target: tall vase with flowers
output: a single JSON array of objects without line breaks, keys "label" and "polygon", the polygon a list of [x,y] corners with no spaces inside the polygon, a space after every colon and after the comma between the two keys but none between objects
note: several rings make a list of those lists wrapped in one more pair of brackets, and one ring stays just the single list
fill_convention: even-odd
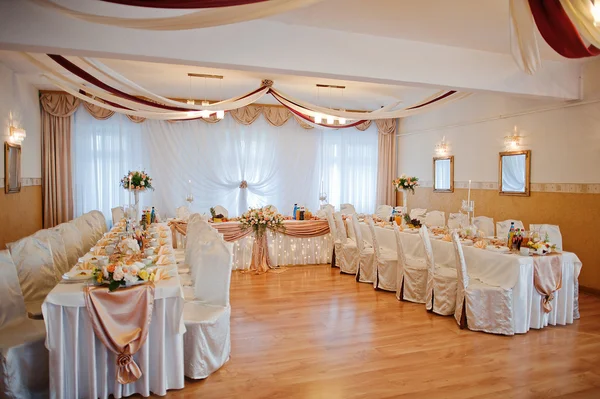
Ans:
[{"label": "tall vase with flowers", "polygon": [[408,213],[407,200],[407,193],[410,191],[414,196],[415,188],[419,186],[419,177],[410,177],[403,174],[401,176],[393,180],[392,183],[396,191],[402,191],[403,195],[403,202],[402,204]]},{"label": "tall vase with flowers", "polygon": [[269,270],[271,267],[268,251],[266,232],[267,229],[281,232],[285,231],[284,218],[281,214],[275,211],[269,206],[264,208],[251,208],[240,217],[239,221],[243,230],[252,229],[254,233],[255,237],[253,248],[250,270],[257,273],[263,273]]},{"label": "tall vase with flowers", "polygon": [[[125,189],[129,191],[129,207],[131,212],[130,216],[136,220],[140,220],[139,193],[148,190],[154,190],[152,183],[152,178],[143,170],[141,171],[129,171],[120,181],[120,185]],[[134,196],[134,203],[132,207],[131,198],[132,192]]]}]

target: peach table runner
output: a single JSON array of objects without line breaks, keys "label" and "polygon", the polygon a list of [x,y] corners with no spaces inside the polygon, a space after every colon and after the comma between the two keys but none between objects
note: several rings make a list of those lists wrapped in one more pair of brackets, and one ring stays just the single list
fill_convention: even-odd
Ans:
[{"label": "peach table runner", "polygon": [[[327,220],[319,220],[291,221],[284,221],[285,231],[281,233],[296,238],[310,238],[324,235],[330,232]],[[224,223],[214,223],[210,225],[223,234],[225,241],[231,242],[241,239],[253,233],[252,229],[243,230],[240,223],[235,223],[228,222]],[[187,230],[187,222],[181,221],[170,221],[169,224],[171,228],[173,236],[173,245],[176,249],[176,232],[185,235]]]},{"label": "peach table runner", "polygon": [[105,287],[87,286],[84,291],[86,307],[96,336],[108,349],[117,355],[117,372],[116,379],[121,384],[126,384],[137,381],[143,374],[133,359],[133,355],[142,347],[147,337],[152,316],[153,310],[155,288],[153,284],[148,283],[128,288],[121,288],[111,292]]},{"label": "peach table runner", "polygon": [[549,254],[544,256],[533,256],[534,266],[534,285],[536,289],[542,296],[542,306],[545,312],[548,313],[552,311],[552,307],[551,302],[554,298],[554,292],[560,289],[562,285],[562,254]]}]

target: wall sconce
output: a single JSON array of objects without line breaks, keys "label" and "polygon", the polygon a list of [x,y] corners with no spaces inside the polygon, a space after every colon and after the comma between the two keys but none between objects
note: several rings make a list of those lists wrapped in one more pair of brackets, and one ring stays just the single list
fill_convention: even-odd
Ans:
[{"label": "wall sconce", "polygon": [[505,136],[504,141],[505,146],[507,150],[515,150],[519,149],[520,145],[520,138],[522,138],[518,135],[517,128],[515,125],[512,135]]},{"label": "wall sconce", "polygon": [[442,156],[447,155],[449,151],[449,148],[445,140],[445,136],[443,136],[443,138],[441,142],[437,144],[436,143],[435,150],[436,154]]},{"label": "wall sconce", "polygon": [[11,141],[16,144],[21,144],[26,137],[26,132],[24,129],[11,126],[10,129],[10,133]]}]

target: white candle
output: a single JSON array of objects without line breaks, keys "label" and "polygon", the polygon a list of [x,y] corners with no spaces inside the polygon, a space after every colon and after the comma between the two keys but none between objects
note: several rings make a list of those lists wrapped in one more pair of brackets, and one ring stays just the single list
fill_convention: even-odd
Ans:
[{"label": "white candle", "polygon": [[129,178],[129,186],[128,184],[129,192],[129,205],[128,207],[129,219],[131,219],[132,215],[131,211],[132,203],[131,197],[132,191],[131,192],[132,186],[131,188],[132,182],[132,176],[130,173]]},{"label": "white candle", "polygon": [[468,201],[467,206],[468,204],[468,208],[470,211],[470,205],[471,207],[470,203],[471,187],[471,180],[469,180],[468,191]]},{"label": "white candle", "polygon": [[321,184],[320,193],[323,193],[323,188],[324,184],[323,180],[321,180]]},{"label": "white candle", "polygon": [[192,192],[191,183],[192,183],[190,179],[188,182],[189,193],[191,196]]}]

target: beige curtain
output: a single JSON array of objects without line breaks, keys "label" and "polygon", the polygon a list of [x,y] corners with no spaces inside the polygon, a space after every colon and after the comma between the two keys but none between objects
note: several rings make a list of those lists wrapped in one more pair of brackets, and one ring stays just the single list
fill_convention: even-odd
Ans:
[{"label": "beige curtain", "polygon": [[73,219],[72,169],[71,162],[71,132],[72,116],[80,104],[80,100],[71,95],[56,93],[44,93],[40,95],[42,130],[42,164],[43,186],[43,227],[48,228],[67,221]]},{"label": "beige curtain", "polygon": [[396,135],[398,119],[385,119],[383,120],[377,120],[376,123],[378,130],[378,159],[377,182],[377,205],[385,204],[396,207],[396,195],[391,183],[395,176],[396,172]]}]

